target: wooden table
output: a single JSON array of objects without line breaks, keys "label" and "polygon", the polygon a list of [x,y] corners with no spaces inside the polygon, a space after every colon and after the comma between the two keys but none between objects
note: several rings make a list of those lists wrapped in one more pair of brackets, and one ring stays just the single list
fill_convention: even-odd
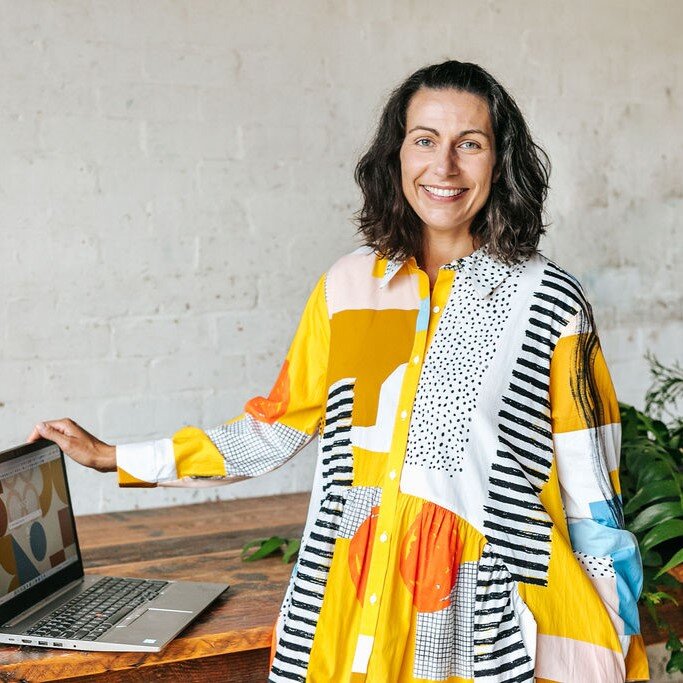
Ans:
[{"label": "wooden table", "polygon": [[[230,681],[245,683],[266,681],[272,630],[293,564],[285,564],[277,557],[245,564],[240,558],[241,547],[250,539],[269,536],[301,537],[308,505],[308,494],[290,494],[162,509],[92,515],[78,518],[77,527],[87,573],[228,582],[232,587],[205,614],[158,654],[77,652],[25,647],[0,647],[0,682],[61,680],[111,682],[190,681]],[[646,644],[660,642],[665,638],[657,632],[649,616],[641,609],[641,621]],[[668,608],[670,620],[676,623],[678,633],[683,633],[683,615],[674,606]]]},{"label": "wooden table", "polygon": [[230,583],[230,589],[160,653],[107,653],[64,651],[30,647],[0,646],[0,681],[94,680],[99,682],[208,681],[262,682],[267,679],[271,634],[293,565],[284,563],[277,556],[247,564],[240,559],[241,547],[251,539],[268,536],[301,537],[309,499],[309,494],[291,494],[160,509],[84,516],[77,519],[77,529],[87,573],[154,577]]}]

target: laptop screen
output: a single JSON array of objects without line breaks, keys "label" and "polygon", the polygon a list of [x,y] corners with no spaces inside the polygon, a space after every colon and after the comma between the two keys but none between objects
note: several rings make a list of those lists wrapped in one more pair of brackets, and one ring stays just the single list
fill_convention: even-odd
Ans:
[{"label": "laptop screen", "polygon": [[53,442],[43,441],[0,453],[0,624],[80,575],[82,571],[63,459],[60,449]]}]

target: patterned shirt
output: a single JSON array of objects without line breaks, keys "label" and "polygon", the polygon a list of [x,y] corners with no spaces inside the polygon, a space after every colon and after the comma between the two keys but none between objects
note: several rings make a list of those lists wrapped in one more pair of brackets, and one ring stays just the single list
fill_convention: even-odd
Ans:
[{"label": "patterned shirt", "polygon": [[618,472],[621,435],[619,409],[584,291],[576,278],[539,253],[511,266],[501,263],[485,247],[441,267],[433,289],[414,259],[391,262],[364,247],[341,259],[317,282],[271,394],[249,400],[242,415],[212,430],[186,427],[168,439],[116,448],[120,485],[149,485],[180,480],[190,483],[217,478],[236,481],[274,470],[317,436],[318,454],[311,500],[300,549],[275,627],[269,682],[466,682],[557,681],[613,683],[649,678],[636,605],[642,586],[642,568],[636,540],[624,527]]}]

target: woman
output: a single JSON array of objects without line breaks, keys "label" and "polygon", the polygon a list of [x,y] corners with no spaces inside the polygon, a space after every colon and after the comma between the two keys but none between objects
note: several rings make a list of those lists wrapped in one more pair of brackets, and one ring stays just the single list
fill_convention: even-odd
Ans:
[{"label": "woman", "polygon": [[640,559],[634,537],[624,530],[617,470],[620,444],[619,410],[585,295],[577,279],[537,252],[548,174],[547,158],[535,144],[514,101],[488,73],[476,65],[451,61],[419,70],[394,91],[385,108],[374,141],[355,171],[365,199],[358,218],[366,246],[339,260],[316,285],[271,395],[250,400],[239,418],[207,432],[188,426],[169,439],[114,447],[104,444],[67,419],[38,425],[33,435],[54,439],[74,460],[103,471],[118,469],[121,486],[215,479],[238,481],[279,467],[318,433],[319,449],[311,504],[299,554],[274,633],[270,681],[510,681],[541,680],[607,683],[648,678],[636,604],[642,584]]}]

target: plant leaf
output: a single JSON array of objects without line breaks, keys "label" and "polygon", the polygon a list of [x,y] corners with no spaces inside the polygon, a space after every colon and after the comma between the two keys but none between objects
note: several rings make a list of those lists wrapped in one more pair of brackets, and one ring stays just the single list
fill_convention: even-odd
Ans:
[{"label": "plant leaf", "polygon": [[272,554],[278,550],[287,540],[279,537],[271,537],[263,541],[260,548],[247,557],[242,557],[243,561],[252,561],[260,559]]},{"label": "plant leaf", "polygon": [[300,546],[300,539],[290,539],[286,547],[283,552],[283,562],[288,563],[292,560],[299,550]]},{"label": "plant leaf", "polygon": [[639,544],[642,551],[646,551],[662,542],[683,536],[683,520],[679,519],[673,519],[665,522],[648,531]]},{"label": "plant leaf", "polygon": [[653,605],[659,605],[665,601],[669,601],[677,605],[678,604],[675,598],[669,594],[661,591],[649,593],[643,593],[642,596],[644,600]]},{"label": "plant leaf", "polygon": [[674,555],[661,569],[655,576],[655,578],[659,577],[666,572],[682,563],[683,563],[683,548],[680,548]]},{"label": "plant leaf", "polygon": [[243,546],[242,551],[242,556],[244,556],[249,549],[253,547],[262,545],[268,538],[261,538],[250,541]]},{"label": "plant leaf", "polygon": [[655,504],[640,512],[630,525],[630,531],[635,534],[643,531],[663,522],[683,515],[683,507],[679,501],[675,502],[664,502]]},{"label": "plant leaf", "polygon": [[645,504],[662,498],[679,497],[681,493],[680,488],[674,480],[666,479],[652,482],[638,490],[634,497],[624,506],[624,514],[631,514],[640,508]]},{"label": "plant leaf", "polygon": [[657,480],[662,480],[671,478],[672,474],[671,468],[664,463],[660,462],[648,463],[638,474],[638,487],[640,488],[650,482]]},{"label": "plant leaf", "polygon": [[670,674],[683,671],[683,652],[677,651],[672,654],[670,659],[666,666],[666,672]]},{"label": "plant leaf", "polygon": [[643,552],[641,556],[641,560],[644,567],[648,567],[659,568],[662,564],[662,559],[661,555],[657,552],[653,550],[648,550]]}]

